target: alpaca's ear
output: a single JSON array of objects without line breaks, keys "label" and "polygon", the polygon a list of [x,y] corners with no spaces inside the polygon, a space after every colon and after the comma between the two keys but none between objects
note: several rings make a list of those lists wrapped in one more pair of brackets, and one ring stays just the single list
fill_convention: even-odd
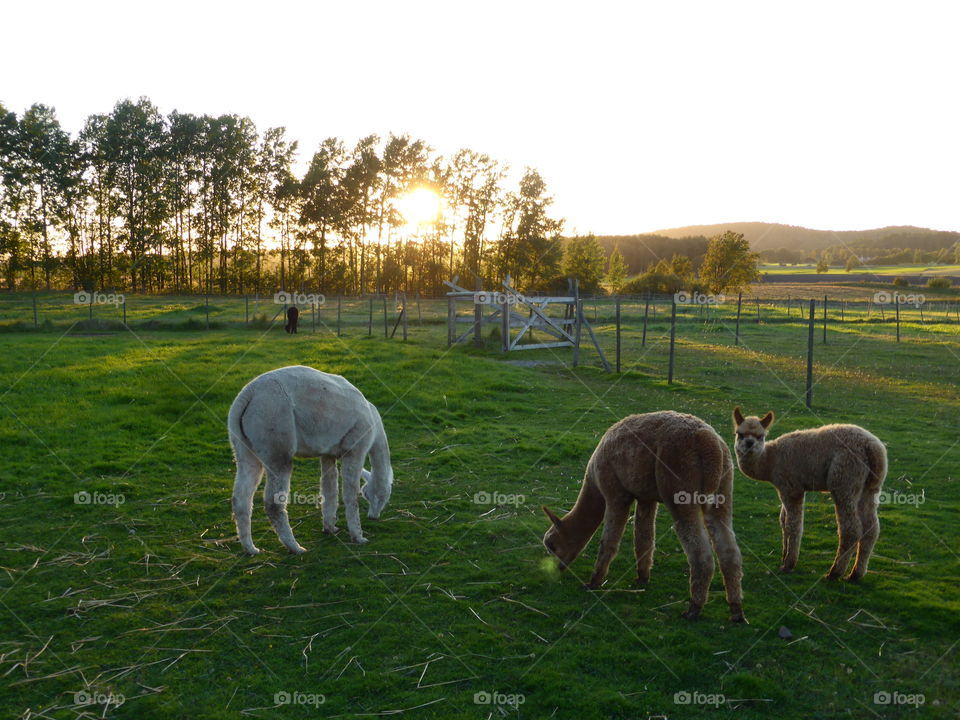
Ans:
[{"label": "alpaca's ear", "polygon": [[561,529],[561,519],[546,506],[542,506],[543,511],[555,526]]},{"label": "alpaca's ear", "polygon": [[761,425],[766,429],[774,422],[775,417],[773,412],[769,411],[760,421]]},{"label": "alpaca's ear", "polygon": [[740,406],[736,406],[733,411],[733,418],[735,426],[738,426],[743,423],[744,417],[741,412]]}]

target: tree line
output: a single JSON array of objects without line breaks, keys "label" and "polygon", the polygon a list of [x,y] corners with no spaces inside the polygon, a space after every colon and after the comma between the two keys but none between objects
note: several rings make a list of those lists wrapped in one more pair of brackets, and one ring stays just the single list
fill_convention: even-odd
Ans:
[{"label": "tree line", "polygon": [[[259,132],[251,119],[235,115],[162,114],[148,98],[119,101],[109,113],[90,115],[75,138],[62,128],[53,108],[37,103],[19,115],[0,104],[0,273],[6,289],[114,289],[132,292],[272,293],[278,289],[351,294],[401,291],[433,294],[445,291],[442,281],[459,274],[461,284],[473,284],[476,274],[495,284],[510,274],[520,290],[552,289],[560,282],[563,265],[562,220],[552,217],[546,183],[537,170],[526,168],[516,188],[507,188],[508,165],[468,148],[443,157],[424,141],[406,135],[366,136],[350,147],[339,138],[327,138],[315,151],[301,177],[293,171],[299,144],[280,126]],[[414,188],[429,188],[445,200],[435,221],[411,227],[401,213],[402,198]]]}]

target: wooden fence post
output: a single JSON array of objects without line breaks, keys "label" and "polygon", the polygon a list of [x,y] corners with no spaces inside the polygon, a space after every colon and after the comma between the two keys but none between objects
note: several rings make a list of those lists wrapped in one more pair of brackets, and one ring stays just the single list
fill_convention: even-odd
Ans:
[{"label": "wooden fence post", "polygon": [[827,344],[827,307],[828,299],[826,295],[824,296],[823,319],[822,340],[823,344]]},{"label": "wooden fence post", "polygon": [[671,327],[669,353],[668,378],[668,384],[672,384],[674,373],[675,349],[676,312],[676,299],[674,295],[671,301]]},{"label": "wooden fence post", "polygon": [[621,373],[621,305],[619,295],[615,300],[616,333],[616,372]]},{"label": "wooden fence post", "polygon": [[814,330],[815,318],[815,299],[810,299],[810,311],[808,325],[807,369],[806,384],[805,403],[808,408],[812,407],[813,382],[812,378],[813,362]]},{"label": "wooden fence post", "polygon": [[645,311],[644,314],[642,336],[642,341],[641,346],[645,348],[647,334],[647,330],[648,318],[650,306],[650,292],[648,291],[646,295]]},{"label": "wooden fence post", "polygon": [[740,325],[741,313],[742,297],[742,293],[738,293],[738,300],[736,320],[735,345],[739,345],[740,337]]},{"label": "wooden fence post", "polygon": [[900,303],[899,294],[895,293],[896,322],[896,340],[899,344],[900,340],[900,325],[901,321],[900,316]]}]

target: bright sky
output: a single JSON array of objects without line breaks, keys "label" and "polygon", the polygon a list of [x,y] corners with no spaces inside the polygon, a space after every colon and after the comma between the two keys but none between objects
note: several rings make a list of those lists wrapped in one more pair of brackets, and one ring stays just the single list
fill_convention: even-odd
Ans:
[{"label": "bright sky", "polygon": [[351,143],[367,133],[409,132],[447,155],[464,146],[492,155],[519,170],[529,165],[541,170],[568,232],[632,233],[690,224],[759,220],[838,230],[908,224],[960,231],[960,94],[958,90],[960,6],[952,2],[657,2],[397,1],[112,3],[84,1],[3,4],[0,101],[19,113],[34,101],[54,105],[65,128],[75,133],[89,113],[108,111],[119,98],[148,95],[163,111],[249,114],[260,129],[281,124],[301,143],[301,162],[329,135]]}]

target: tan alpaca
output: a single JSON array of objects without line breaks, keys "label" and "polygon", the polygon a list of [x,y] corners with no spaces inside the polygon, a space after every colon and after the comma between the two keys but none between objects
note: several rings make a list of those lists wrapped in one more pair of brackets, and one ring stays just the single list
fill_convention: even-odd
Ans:
[{"label": "tan alpaca", "polygon": [[887,471],[887,452],[882,442],[862,427],[846,424],[827,425],[819,428],[791,432],[765,443],[766,432],[775,419],[770,411],[762,419],[755,416],[745,418],[738,407],[733,410],[738,464],[742,472],[753,479],[769,482],[777,488],[782,504],[780,518],[782,533],[782,571],[791,572],[797,564],[803,527],[804,495],[811,491],[830,492],[834,501],[838,527],[839,543],[835,559],[826,577],[835,580],[843,575],[856,548],[856,563],[847,579],[857,581],[867,572],[870,556],[879,535],[878,496]]},{"label": "tan alpaca", "polygon": [[690,571],[690,604],[683,617],[695,619],[706,601],[714,567],[711,539],[719,559],[732,621],[744,622],[741,585],[742,569],[740,553],[732,527],[732,497],[733,463],[727,446],[713,428],[695,416],[668,411],[628,416],[608,429],[589,460],[577,502],[562,519],[545,507],[544,511],[553,523],[544,536],[544,545],[559,561],[561,570],[567,567],[582,551],[602,521],[604,525],[597,561],[588,588],[599,588],[605,580],[610,563],[616,556],[633,501],[637,502],[635,521],[635,548],[638,582],[647,583],[652,569],[658,503],[665,503],[674,518],[674,526],[688,559]]}]

